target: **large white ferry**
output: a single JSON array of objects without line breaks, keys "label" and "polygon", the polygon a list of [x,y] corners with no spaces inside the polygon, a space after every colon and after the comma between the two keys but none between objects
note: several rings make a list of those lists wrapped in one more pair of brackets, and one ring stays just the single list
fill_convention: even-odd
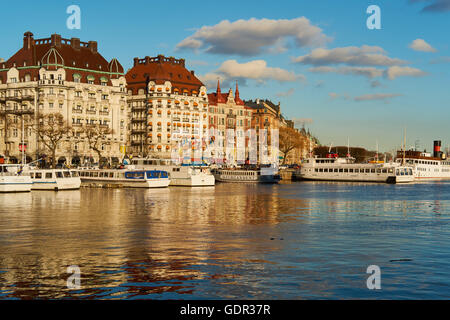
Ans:
[{"label": "large white ferry", "polygon": [[396,162],[411,166],[414,170],[414,175],[417,180],[441,180],[450,179],[450,161],[445,153],[441,152],[441,141],[434,141],[434,151],[433,155],[430,153],[412,150],[406,151],[398,151]]},{"label": "large white ferry", "polygon": [[154,170],[112,169],[87,169],[83,170],[79,170],[82,184],[87,184],[118,185],[123,187],[142,188],[161,188],[169,186],[170,180],[166,171]]},{"label": "large white ferry", "polygon": [[345,158],[340,158],[335,154],[330,154],[325,158],[318,158],[320,157],[305,159],[302,163],[299,175],[301,179],[310,180],[338,181],[361,182],[397,183],[406,183],[414,181],[414,176],[413,169],[407,166],[403,166],[398,163],[386,163],[379,161],[375,161],[368,163],[355,163],[355,158],[349,156]]},{"label": "large white ferry", "polygon": [[12,165],[2,164],[0,167],[0,193],[15,192],[31,192],[32,182],[30,175],[26,172],[24,172],[21,166],[17,165]]},{"label": "large white ferry", "polygon": [[258,168],[223,168],[213,169],[212,172],[216,180],[220,182],[257,183],[278,183],[280,180],[280,176],[279,176],[276,168],[272,166],[263,167],[263,166]]},{"label": "large white ferry", "polygon": [[32,190],[51,190],[55,191],[64,190],[74,190],[80,188],[81,182],[78,172],[74,170],[62,169],[35,169],[30,171],[30,175],[33,183]]},{"label": "large white ferry", "polygon": [[130,168],[149,170],[162,170],[168,172],[171,186],[188,186],[192,187],[203,186],[215,186],[215,178],[211,173],[208,167],[204,166],[186,165],[188,164],[176,165],[171,159],[157,159],[137,158],[133,158],[131,162]]}]

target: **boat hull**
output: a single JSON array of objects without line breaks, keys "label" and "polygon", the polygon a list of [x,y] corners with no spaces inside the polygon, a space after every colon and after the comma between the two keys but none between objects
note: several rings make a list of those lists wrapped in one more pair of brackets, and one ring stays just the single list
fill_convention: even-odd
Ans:
[{"label": "boat hull", "polygon": [[132,181],[125,179],[111,179],[89,178],[81,178],[82,185],[96,184],[107,185],[115,185],[123,187],[132,188],[163,188],[168,187],[170,183],[170,179],[157,179],[138,181]]},{"label": "boat hull", "polygon": [[0,177],[0,193],[6,193],[25,192],[29,192],[31,191],[32,183],[31,178],[28,176],[4,176]]}]

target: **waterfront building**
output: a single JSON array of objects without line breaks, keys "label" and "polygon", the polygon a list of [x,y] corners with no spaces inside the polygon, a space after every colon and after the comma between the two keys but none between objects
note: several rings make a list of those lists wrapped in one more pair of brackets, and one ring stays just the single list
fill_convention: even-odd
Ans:
[{"label": "waterfront building", "polygon": [[[252,114],[252,109],[245,105],[244,101],[240,98],[238,83],[236,81],[236,87],[235,92],[230,88],[227,93],[221,93],[220,81],[218,81],[216,92],[210,93],[208,94],[209,106],[209,117],[208,121],[210,130],[213,129],[222,137],[217,141],[222,141],[224,150],[223,151],[226,155],[226,133],[228,129],[232,129],[235,136],[240,129],[244,133],[251,128]],[[248,138],[246,136],[244,148],[244,160],[248,159]],[[227,159],[235,163],[235,159],[229,159],[231,158],[236,158],[228,156]],[[236,146],[236,137],[233,142]]]},{"label": "waterfront building", "polygon": [[185,60],[159,55],[155,57],[135,58],[133,66],[126,74],[128,97],[128,110],[130,114],[130,130],[129,153],[135,156],[148,156],[160,158],[170,158],[172,151],[182,139],[200,139],[207,131],[208,98],[204,84],[196,77],[194,71],[189,71],[185,66]]},{"label": "waterfront building", "polygon": [[[245,104],[252,109],[252,114],[251,127],[256,130],[257,137],[258,141],[258,161],[261,163],[267,163],[274,155],[279,154],[279,150],[277,149],[272,150],[272,129],[278,129],[283,126],[287,126],[286,119],[282,116],[280,103],[276,104],[269,100],[256,99],[254,100],[244,101]],[[260,144],[260,137],[261,139],[260,130],[267,130],[267,156],[265,159],[261,159]]]},{"label": "waterfront building", "polygon": [[[37,114],[60,113],[71,127],[81,129],[86,126],[97,126],[109,129],[113,132],[100,138],[102,157],[115,163],[121,158],[120,147],[125,145],[127,137],[126,83],[122,67],[116,59],[108,61],[99,53],[97,41],[82,42],[77,38],[65,39],[54,33],[50,38],[36,39],[30,31],[24,34],[23,47],[5,62],[0,62],[0,152],[14,162],[21,158],[20,149],[25,148],[28,161],[34,160],[47,152],[32,127]],[[73,164],[79,164],[88,161],[99,161],[97,153],[90,149],[78,130],[74,137],[65,139],[56,154],[58,161]],[[21,121],[25,123],[22,130]]]}]

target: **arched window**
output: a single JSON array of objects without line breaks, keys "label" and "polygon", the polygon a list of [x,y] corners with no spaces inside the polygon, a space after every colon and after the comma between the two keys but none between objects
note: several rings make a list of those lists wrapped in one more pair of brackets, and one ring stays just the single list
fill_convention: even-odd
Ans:
[{"label": "arched window", "polygon": [[74,82],[79,83],[81,80],[81,75],[77,73],[76,72],[73,76],[73,78]]}]

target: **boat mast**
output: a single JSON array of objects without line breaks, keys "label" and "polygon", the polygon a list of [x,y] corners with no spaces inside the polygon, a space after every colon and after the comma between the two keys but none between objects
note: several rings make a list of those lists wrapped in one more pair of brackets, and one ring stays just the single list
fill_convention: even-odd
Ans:
[{"label": "boat mast", "polygon": [[402,165],[406,164],[405,163],[406,147],[406,126],[404,129],[404,134],[403,149],[403,154]]}]

